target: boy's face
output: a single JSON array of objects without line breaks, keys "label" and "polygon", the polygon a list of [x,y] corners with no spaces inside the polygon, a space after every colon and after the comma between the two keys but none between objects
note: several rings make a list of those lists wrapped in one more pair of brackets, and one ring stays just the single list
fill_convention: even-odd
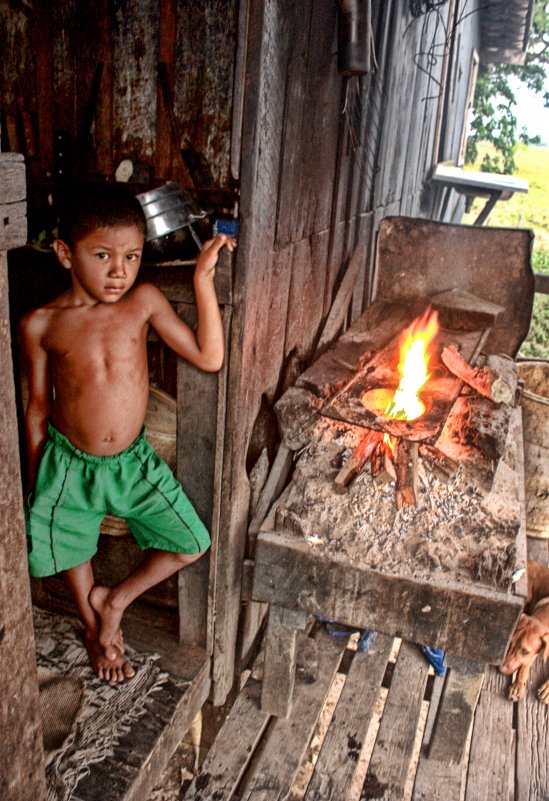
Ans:
[{"label": "boy's face", "polygon": [[134,226],[97,228],[77,241],[73,248],[60,240],[54,241],[54,249],[60,262],[66,269],[70,269],[73,288],[84,302],[97,301],[111,304],[119,300],[134,284],[140,265],[144,241],[142,233]]}]

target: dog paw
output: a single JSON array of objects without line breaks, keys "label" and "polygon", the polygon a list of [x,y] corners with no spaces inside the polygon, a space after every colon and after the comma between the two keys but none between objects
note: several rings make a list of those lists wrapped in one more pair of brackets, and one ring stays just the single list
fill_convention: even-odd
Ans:
[{"label": "dog paw", "polygon": [[545,681],[538,689],[537,694],[540,701],[546,704],[549,704],[549,681]]},{"label": "dog paw", "polygon": [[511,685],[508,692],[508,696],[509,700],[515,701],[519,701],[524,695],[525,689],[525,684],[515,681]]}]

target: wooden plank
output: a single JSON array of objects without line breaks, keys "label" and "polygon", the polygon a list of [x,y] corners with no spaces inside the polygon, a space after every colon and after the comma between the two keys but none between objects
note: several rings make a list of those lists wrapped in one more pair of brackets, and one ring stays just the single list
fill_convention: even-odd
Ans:
[{"label": "wooden plank", "polygon": [[524,698],[517,704],[517,744],[516,767],[517,785],[516,801],[545,801],[549,794],[549,762],[547,758],[547,743],[549,739],[549,705],[540,702],[537,696],[537,691],[540,685],[547,677],[547,670],[543,663],[542,659],[538,656],[531,670],[528,684]]},{"label": "wooden plank", "polygon": [[249,536],[254,537],[258,533],[265,518],[274,501],[278,498],[283,488],[289,474],[293,461],[293,452],[283,443],[281,443],[278,450],[264,488],[260,496],[255,513],[249,527]]},{"label": "wooden plank", "polygon": [[26,244],[27,232],[26,202],[22,202],[3,204],[0,203],[0,247],[3,251],[20,247]]},{"label": "wooden plank", "polygon": [[123,13],[111,15],[113,50],[113,120],[115,160],[126,157],[141,163],[152,158],[155,149],[157,93],[156,81],[150,79],[156,75],[159,26],[159,3],[152,0],[128,0]]},{"label": "wooden plank", "polygon": [[288,718],[280,718],[274,721],[265,738],[265,744],[260,755],[254,763],[253,775],[245,788],[239,791],[241,801],[283,801],[287,796],[300,765],[346,646],[346,638],[333,638],[322,631],[317,639],[318,645],[319,663],[316,681],[312,682],[298,678],[296,682],[292,715]]},{"label": "wooden plank", "polygon": [[255,751],[269,720],[269,715],[260,709],[261,682],[250,677],[239,694],[203,763],[199,772],[183,797],[189,801],[212,801],[217,798],[229,801]]},{"label": "wooden plank", "polygon": [[[377,242],[377,297],[394,302],[408,293],[428,297],[449,289],[448,276],[454,276],[451,283],[462,291],[470,292],[505,308],[493,328],[486,346],[486,353],[504,353],[514,357],[529,328],[534,291],[534,280],[530,264],[531,231],[455,225],[426,220],[393,217],[380,224]],[[495,283],[492,279],[495,273],[505,277]]]},{"label": "wooden plank", "polygon": [[292,697],[295,679],[297,654],[297,631],[305,629],[309,617],[304,613],[287,609],[271,604],[269,611],[268,623],[265,646],[264,670],[261,703],[262,710],[272,715],[286,718],[290,713],[292,706]]},{"label": "wooden plank", "polygon": [[0,251],[0,393],[0,440],[2,444],[2,457],[0,461],[0,485],[2,489],[2,514],[0,520],[1,546],[0,551],[0,671],[3,699],[0,705],[0,724],[2,732],[2,768],[0,772],[0,797],[5,801],[43,801],[46,797],[44,763],[38,689],[27,563],[27,554],[23,509],[17,420],[16,413],[7,286],[7,253]]},{"label": "wooden plank", "polygon": [[[174,109],[180,131],[186,136],[181,146],[197,158],[217,187],[230,188],[231,118],[239,4],[236,0],[228,0],[221,4],[216,0],[205,0],[200,4],[185,2],[176,2],[177,24],[175,51]],[[200,32],[202,46],[196,47],[196,33]],[[205,188],[205,181],[201,179],[196,189]],[[207,203],[207,191],[203,195]]]},{"label": "wooden plank", "polygon": [[428,750],[429,758],[442,763],[449,764],[462,762],[465,745],[472,722],[479,694],[484,678],[485,666],[475,661],[461,658],[450,654],[447,658],[449,670],[444,687]]},{"label": "wooden plank", "polygon": [[379,690],[381,686],[392,646],[393,639],[378,634],[366,653],[357,652],[353,658],[342,693],[339,699],[331,722],[321,748],[312,777],[304,797],[304,801],[340,801],[347,798],[354,778]]},{"label": "wooden plank", "polygon": [[549,541],[545,539],[540,539],[531,537],[527,537],[527,546],[528,558],[531,560],[540,562],[545,565],[547,565],[549,561],[548,547]]},{"label": "wooden plank", "polygon": [[499,801],[510,798],[515,789],[511,784],[511,768],[513,761],[513,704],[509,702],[506,696],[506,686],[509,680],[492,668],[488,670],[486,682],[481,692],[474,722],[467,777],[466,801]]},{"label": "wooden plank", "polygon": [[[158,61],[165,65],[167,82],[170,89],[174,86],[174,63],[178,4],[177,0],[162,0],[160,5]],[[166,134],[170,127],[168,110],[165,106],[166,100],[159,81],[157,87],[157,115],[156,124],[158,132],[162,131],[165,135],[157,135],[154,159],[154,173],[157,178],[167,179],[171,177],[174,141],[173,137]]]},{"label": "wooden plank", "polygon": [[[18,153],[0,153],[0,204],[5,205],[18,205],[26,200],[26,178],[24,157]],[[6,246],[2,246],[0,250],[7,250]]]},{"label": "wooden plank", "polygon": [[342,326],[354,291],[359,271],[364,267],[366,254],[364,246],[359,245],[355,250],[346,268],[346,270],[317,344],[317,353],[321,352],[334,341]]},{"label": "wooden plank", "polygon": [[149,795],[158,782],[170,758],[207,698],[210,686],[208,659],[204,659],[201,668],[193,681],[187,685],[169,677],[163,685],[153,693],[147,702],[148,712],[137,721],[127,734],[121,737],[112,754],[94,765],[90,773],[78,783],[71,801],[140,801]]},{"label": "wooden plank", "polygon": [[[225,405],[226,361],[220,373],[205,373],[182,359],[177,361],[177,475],[201,519],[212,534],[212,545],[215,550],[219,528],[219,509]],[[210,552],[178,574],[180,617],[180,634],[182,641],[211,647],[213,621],[208,618],[209,597],[214,591],[210,584]],[[196,306],[189,304],[177,304],[178,314],[193,327],[196,322]],[[230,306],[222,310],[225,339],[227,343],[230,323]]]},{"label": "wooden plank", "polygon": [[[260,532],[257,540],[253,595],[254,599],[298,609],[361,628],[374,630],[444,649],[462,656],[482,661],[498,663],[504,658],[507,641],[522,610],[523,600],[482,586],[445,583],[438,586],[427,581],[381,573],[367,568],[360,568],[343,560],[328,560],[325,554],[318,553],[304,540],[287,533]],[[497,625],[486,627],[485,620],[497,621]],[[468,626],[463,625],[463,619],[468,619]]]},{"label": "wooden plank", "polygon": [[463,766],[456,763],[451,764],[443,763],[428,758],[421,753],[416,773],[412,801],[458,801],[461,797],[461,791],[463,780]]},{"label": "wooden plank", "polygon": [[102,0],[102,8],[97,9],[96,35],[93,41],[95,52],[93,56],[89,55],[89,63],[95,63],[100,60],[103,64],[103,70],[101,82],[101,89],[98,96],[95,118],[96,131],[100,131],[101,135],[96,137],[96,167],[98,174],[110,177],[114,176],[115,168],[118,164],[113,164],[113,139],[114,135],[113,118],[113,51],[110,8],[107,0]]},{"label": "wooden plank", "polygon": [[[249,484],[246,469],[246,456],[252,428],[260,406],[263,389],[257,369],[259,355],[262,359],[265,346],[262,332],[269,313],[271,277],[269,273],[274,236],[273,189],[278,183],[280,149],[280,130],[288,44],[287,1],[281,4],[250,3],[246,91],[242,132],[242,151],[246,156],[241,165],[241,218],[243,222],[239,238],[234,292],[236,300],[231,334],[230,369],[227,406],[226,443],[223,460],[222,506],[220,528],[224,534],[219,540],[216,581],[213,679],[215,704],[223,703],[233,684],[236,646],[241,605],[240,582],[248,526]],[[257,126],[257,119],[262,119],[264,124]]]},{"label": "wooden plank", "polygon": [[[395,801],[402,798],[410,764],[428,673],[428,664],[416,645],[404,642],[400,649],[374,748],[363,787],[364,798],[378,798],[384,801]],[[371,792],[376,787],[376,793]]]}]

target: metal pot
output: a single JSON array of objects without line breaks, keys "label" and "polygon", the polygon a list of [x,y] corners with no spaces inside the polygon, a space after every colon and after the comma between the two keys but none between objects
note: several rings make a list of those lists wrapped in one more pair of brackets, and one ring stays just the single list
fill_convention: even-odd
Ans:
[{"label": "metal pot", "polygon": [[168,183],[162,186],[138,195],[137,198],[143,209],[147,222],[146,257],[169,259],[195,257],[201,246],[201,241],[192,227],[193,223],[203,219],[207,216],[207,212],[198,208],[189,194],[177,183]]}]

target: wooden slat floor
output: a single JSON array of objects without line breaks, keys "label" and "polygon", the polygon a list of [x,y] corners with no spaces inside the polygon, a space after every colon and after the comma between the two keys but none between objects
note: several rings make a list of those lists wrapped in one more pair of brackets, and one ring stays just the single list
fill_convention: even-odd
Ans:
[{"label": "wooden slat floor", "polygon": [[[270,718],[260,710],[261,681],[250,675],[192,784],[179,796],[189,801],[299,801],[364,801],[368,799],[423,801],[549,801],[549,761],[546,754],[549,743],[549,707],[538,701],[534,692],[544,673],[541,661],[534,672],[527,697],[517,704],[506,699],[510,679],[492,667],[487,670],[474,717],[471,735],[462,764],[452,765],[425,756],[436,710],[445,678],[436,677],[420,651],[414,644],[401,643],[396,658],[392,640],[379,634],[366,654],[345,649],[345,643],[321,631],[316,633],[319,655],[317,680],[311,683],[297,676],[292,713],[288,719]],[[322,711],[327,698],[334,695],[334,685],[338,688],[331,712]],[[312,737],[323,740],[320,746],[310,747]],[[319,717],[324,730],[318,731]]]},{"label": "wooden slat floor", "polygon": [[[253,672],[246,682],[193,782],[181,790],[179,797],[189,801],[364,801],[371,799],[382,801],[549,801],[549,706],[539,702],[535,692],[549,671],[538,658],[532,671],[526,697],[516,704],[506,698],[511,680],[492,666],[486,671],[463,760],[457,764],[427,756],[439,701],[452,670],[437,678],[417,646],[378,634],[366,653],[361,653],[321,629],[312,634],[317,641],[318,673],[314,682],[307,671],[297,674],[292,713],[288,719],[271,718],[260,710],[261,680]],[[548,564],[548,541],[528,540],[528,557]],[[449,741],[452,737],[452,721],[446,721]]]}]

